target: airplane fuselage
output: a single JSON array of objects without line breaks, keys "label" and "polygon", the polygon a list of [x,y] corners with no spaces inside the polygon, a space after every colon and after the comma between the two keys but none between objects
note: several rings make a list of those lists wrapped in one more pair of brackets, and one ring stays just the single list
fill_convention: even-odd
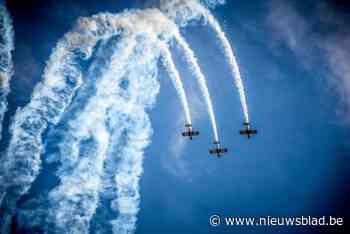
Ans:
[{"label": "airplane fuselage", "polygon": [[252,138],[250,137],[257,134],[257,130],[254,130],[250,128],[250,124],[248,123],[244,123],[245,129],[246,130],[241,130],[240,133],[241,135],[245,135],[249,138],[248,139]]},{"label": "airplane fuselage", "polygon": [[197,136],[199,135],[199,131],[194,131],[191,125],[187,124],[184,126],[188,128],[188,130],[187,131],[182,133],[182,136],[187,137],[189,137],[190,140],[193,140],[193,136]]},{"label": "airplane fuselage", "polygon": [[216,146],[216,148],[209,151],[211,155],[212,154],[215,155],[219,158],[224,154],[228,152],[229,151],[225,148],[221,148],[220,142],[215,141],[214,143]]}]

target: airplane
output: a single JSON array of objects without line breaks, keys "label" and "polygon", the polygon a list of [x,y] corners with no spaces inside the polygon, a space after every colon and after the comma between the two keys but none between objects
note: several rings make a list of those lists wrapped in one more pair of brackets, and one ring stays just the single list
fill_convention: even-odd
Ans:
[{"label": "airplane", "polygon": [[186,124],[185,127],[189,129],[181,134],[183,135],[181,136],[188,137],[189,137],[190,140],[193,140],[193,136],[197,136],[199,135],[199,131],[194,131],[191,124]]},{"label": "airplane", "polygon": [[211,155],[212,153],[213,155],[218,157],[219,158],[224,154],[228,152],[229,151],[225,148],[221,148],[220,142],[218,141],[216,141],[214,142],[215,148],[209,151]]},{"label": "airplane", "polygon": [[242,124],[245,126],[245,130],[240,130],[240,134],[242,135],[246,135],[248,138],[249,139],[250,139],[252,135],[256,135],[258,133],[257,130],[255,130],[251,129],[250,125],[251,124],[246,122]]}]

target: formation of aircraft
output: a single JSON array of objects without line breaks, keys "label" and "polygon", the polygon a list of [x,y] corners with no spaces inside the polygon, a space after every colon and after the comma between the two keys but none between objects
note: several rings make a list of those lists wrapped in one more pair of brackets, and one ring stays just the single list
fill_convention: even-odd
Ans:
[{"label": "formation of aircraft", "polygon": [[[209,153],[219,158],[228,152],[228,149],[226,148],[222,148],[221,145],[220,141],[214,141],[215,148],[209,150]],[[240,130],[239,133],[241,135],[249,137],[247,138],[249,139],[252,137],[251,136],[255,135],[259,132],[256,130],[251,128],[251,126],[249,122],[244,122],[243,125],[245,128],[244,130]],[[193,137],[199,135],[199,131],[194,131],[192,125],[193,124],[185,124],[185,128],[187,128],[188,129],[184,132],[182,134],[183,137],[189,137],[190,140],[193,140]]]}]

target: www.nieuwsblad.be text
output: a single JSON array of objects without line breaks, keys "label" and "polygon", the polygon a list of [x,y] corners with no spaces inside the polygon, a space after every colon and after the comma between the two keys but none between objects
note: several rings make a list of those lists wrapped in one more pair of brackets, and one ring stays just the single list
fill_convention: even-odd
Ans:
[{"label": "www.nieuwsblad.be text", "polygon": [[224,225],[225,226],[285,226],[344,226],[344,219],[340,217],[325,216],[317,217],[306,216],[296,217],[274,217],[270,216],[262,217],[256,218],[258,217],[222,217],[217,214],[210,216],[209,222],[211,226],[216,227]]}]

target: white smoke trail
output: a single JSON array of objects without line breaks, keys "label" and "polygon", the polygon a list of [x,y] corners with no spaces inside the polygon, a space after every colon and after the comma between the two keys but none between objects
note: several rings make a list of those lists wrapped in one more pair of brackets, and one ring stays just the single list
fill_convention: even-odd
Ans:
[{"label": "white smoke trail", "polygon": [[62,41],[53,55],[51,62],[54,59],[60,61],[64,64],[61,68],[63,70],[58,69],[51,63],[46,71],[44,76],[45,80],[37,86],[32,96],[32,100],[25,108],[17,110],[11,129],[12,137],[8,148],[3,158],[3,169],[0,173],[2,174],[0,185],[3,198],[2,207],[6,212],[0,212],[0,225],[2,229],[2,233],[8,233],[11,217],[16,205],[17,200],[28,190],[38,174],[41,162],[40,155],[43,151],[42,141],[41,136],[49,124],[56,124],[61,114],[69,103],[75,91],[80,86],[81,78],[79,70],[74,66],[73,57],[66,53],[61,53]]},{"label": "white smoke trail", "polygon": [[[89,130],[89,125],[92,129],[96,122],[92,116],[95,110],[99,112],[99,122],[104,122],[106,115],[105,110],[111,111],[116,104],[119,112],[115,112],[111,118],[115,118],[123,113],[127,112],[131,116],[136,114],[132,127],[138,130],[134,133],[133,140],[122,146],[123,150],[119,154],[123,155],[120,160],[117,172],[110,172],[111,175],[115,175],[113,187],[116,187],[116,197],[112,203],[110,209],[117,211],[119,214],[118,218],[109,222],[115,233],[131,233],[135,228],[135,224],[139,201],[137,196],[133,196],[138,193],[138,181],[142,171],[142,159],[143,149],[148,144],[148,140],[143,141],[143,134],[149,136],[150,128],[142,127],[144,123],[139,127],[140,116],[146,115],[143,110],[144,106],[138,108],[134,107],[141,100],[145,102],[155,95],[146,95],[148,90],[152,93],[158,90],[154,83],[152,88],[145,88],[149,82],[143,79],[153,73],[151,72],[144,74],[135,73],[133,80],[143,78],[137,82],[128,81],[138,89],[143,86],[143,90],[129,90],[129,94],[132,101],[131,103],[117,105],[121,93],[113,94],[110,87],[114,87],[112,83],[117,83],[119,78],[125,71],[122,65],[127,62],[131,67],[132,65],[134,74],[138,66],[152,67],[150,62],[155,60],[155,56],[159,53],[153,46],[149,50],[147,44],[141,47],[142,55],[131,61],[120,59],[121,54],[116,55],[114,63],[112,63],[110,71],[102,81],[104,85],[98,84],[103,95],[111,101],[104,100],[98,95],[93,98],[94,102],[90,110],[86,111],[86,115],[82,117],[78,117],[74,122],[72,130],[74,137],[68,137],[66,143],[63,143],[64,148],[63,152],[72,152],[75,159],[79,153],[79,142],[97,130]],[[90,168],[88,172],[86,167],[82,171],[78,162],[78,169],[73,169],[73,173],[77,172],[80,176],[76,179],[71,179],[63,170],[63,181],[59,188],[50,193],[50,200],[54,209],[51,213],[54,217],[57,227],[54,229],[62,233],[68,222],[75,226],[70,231],[84,233],[88,232],[89,226],[87,223],[90,219],[96,207],[97,198],[96,193],[100,184],[81,186],[79,180],[87,183],[86,178],[89,178],[91,172],[101,168]],[[154,20],[160,12],[152,10],[149,17],[143,12],[128,15],[129,19],[117,23],[124,29],[133,34],[136,27],[138,30],[134,33],[144,33],[148,34],[157,29],[157,34],[162,33],[161,27],[155,27],[153,22],[144,22],[147,17]],[[129,44],[126,46],[132,48],[132,39],[129,37],[125,39]],[[109,126],[106,138],[114,129]],[[126,126],[126,123],[119,123],[118,128]],[[125,192],[134,189],[129,197]],[[109,15],[102,20],[107,20],[113,16]],[[103,164],[105,156],[99,158]],[[135,19],[135,14],[143,20]],[[116,156],[108,154],[108,158]],[[137,25],[137,22],[141,22],[142,26]],[[72,190],[72,180],[75,186]],[[89,156],[93,160],[96,156]],[[133,130],[128,130],[128,132],[133,132]],[[66,149],[71,147],[71,151]],[[95,16],[94,19],[101,17]],[[94,140],[98,141],[97,136]],[[96,154],[96,151],[90,154]],[[123,105],[124,109],[120,109]],[[133,160],[131,164],[129,160]],[[159,21],[160,17],[156,19]],[[133,142],[136,140],[137,144]]]},{"label": "white smoke trail", "polygon": [[249,116],[244,85],[243,86],[240,70],[236,58],[231,45],[225,34],[222,30],[218,21],[206,7],[202,5],[198,4],[195,9],[200,12],[208,22],[213,29],[216,33],[218,38],[221,42],[226,58],[230,66],[232,74],[234,77],[234,82],[239,94],[241,104],[244,116],[244,121],[249,124]]},{"label": "white smoke trail", "polygon": [[[49,200],[51,204],[49,219],[53,224],[55,233],[66,233],[68,224],[71,224],[70,233],[88,233],[90,220],[94,213],[98,203],[98,192],[101,186],[101,176],[103,171],[103,167],[106,156],[109,143],[109,133],[106,126],[106,122],[108,110],[114,103],[118,97],[117,93],[118,81],[125,71],[125,67],[136,43],[134,37],[128,37],[120,42],[114,54],[107,73],[104,74],[102,79],[98,81],[96,85],[97,89],[96,95],[90,99],[85,109],[79,115],[76,119],[70,121],[70,129],[67,137],[61,145],[62,148],[72,148],[72,150],[63,149],[63,153],[72,152],[78,155],[64,155],[61,163],[64,164],[58,172],[61,181],[60,185],[49,194]],[[80,159],[73,168],[69,169],[70,162],[64,158],[71,156],[75,159]]]},{"label": "white smoke trail", "polygon": [[[32,183],[36,178],[39,172],[41,161],[40,156],[43,152],[42,135],[49,124],[57,124],[62,114],[70,103],[73,96],[81,84],[82,80],[78,59],[86,59],[90,57],[92,49],[96,43],[99,34],[86,34],[82,25],[78,25],[76,32],[66,34],[64,38],[58,43],[44,71],[43,80],[35,88],[31,100],[27,106],[17,111],[11,126],[11,131],[12,137],[3,159],[3,169],[0,173],[0,196],[2,200],[0,216],[0,223],[1,233],[8,233],[11,222],[11,218],[16,207],[17,200],[28,191]],[[119,32],[113,31],[109,33],[117,34]]]},{"label": "white smoke trail", "polygon": [[167,70],[177,92],[182,104],[185,114],[186,120],[188,124],[192,124],[192,122],[188,103],[185,91],[181,80],[180,75],[175,65],[170,51],[168,45],[163,42],[159,41],[159,45],[161,49],[162,53],[162,60],[164,65]]},{"label": "white smoke trail", "polygon": [[[85,81],[80,88],[66,112],[62,117],[59,125],[51,128],[45,136],[46,153],[45,158],[46,163],[60,163],[58,172],[51,168],[52,173],[47,174],[44,168],[38,180],[42,180],[43,176],[47,180],[55,183],[57,176],[61,182],[58,187],[50,194],[48,189],[52,186],[40,188],[40,192],[36,192],[34,197],[20,204],[16,211],[16,226],[20,233],[38,229],[42,230],[42,233],[62,233],[62,228],[56,220],[57,213],[61,213],[69,198],[71,203],[66,210],[70,208],[75,207],[71,215],[67,210],[61,217],[68,219],[75,223],[71,230],[76,230],[79,226],[85,227],[76,220],[74,213],[80,212],[82,223],[94,206],[95,196],[94,190],[98,189],[98,176],[103,164],[103,158],[100,152],[102,152],[106,141],[105,132],[100,120],[98,113],[91,112],[91,117],[95,122],[94,128],[87,122],[88,126],[82,125],[84,120],[81,116],[87,115],[86,110],[91,110],[91,97],[95,95],[96,85],[105,71],[110,68],[112,53],[126,45],[122,43],[117,43],[118,35],[108,40],[103,40],[96,45],[95,51],[91,57],[92,62],[88,69],[87,73],[84,77]],[[66,146],[69,150],[73,144],[79,153],[80,158],[73,158],[73,154],[68,150],[58,153],[57,146]],[[77,118],[82,121],[79,126],[71,124],[69,128],[63,124],[76,122]],[[76,192],[73,199],[71,194],[66,197],[62,196],[64,190],[68,195],[74,188]],[[61,143],[62,136],[53,135],[53,133],[65,134],[65,140]],[[79,186],[85,194],[79,193]],[[90,108],[85,108],[88,101]],[[98,110],[100,106],[96,106],[94,110]],[[90,200],[85,198],[92,198],[90,203],[86,203]],[[83,113],[78,116],[76,112]],[[54,211],[49,207],[55,207]],[[80,211],[85,208],[85,212]],[[51,174],[52,178],[48,178]],[[54,200],[58,202],[51,202]]]},{"label": "white smoke trail", "polygon": [[109,228],[115,234],[132,233],[135,231],[140,198],[138,181],[142,173],[143,150],[149,143],[152,132],[149,119],[144,109],[152,107],[159,90],[159,85],[156,78],[157,72],[157,59],[160,53],[158,48],[150,43],[150,40],[146,39],[139,42],[136,54],[130,61],[130,65],[126,79],[128,85],[120,90],[119,97],[115,99],[115,104],[110,110],[108,126],[111,132],[111,142],[103,176],[103,188],[100,193],[101,200],[109,202],[107,206],[100,205],[101,207],[94,218],[98,221],[96,225],[96,233],[110,233]]},{"label": "white smoke trail", "polygon": [[[10,91],[10,80],[13,73],[12,55],[11,54],[14,48],[14,44],[13,40],[14,36],[12,25],[12,21],[8,12],[5,6],[0,2],[0,139],[1,141],[2,125],[3,120],[5,114],[7,110],[7,97]],[[2,199],[0,190],[0,205]]]},{"label": "white smoke trail", "polygon": [[[239,93],[240,100],[242,107],[245,122],[249,122],[249,115],[246,98],[245,92],[241,77],[240,71],[232,47],[227,38],[225,34],[222,30],[219,23],[207,8],[198,0],[160,0],[160,8],[168,17],[174,21],[179,25],[183,27],[187,26],[188,22],[194,20],[198,20],[202,17],[206,20],[216,33],[223,47],[224,52],[234,78],[234,82],[237,89]],[[226,1],[222,0],[207,0],[203,2],[206,2],[209,6],[213,6],[217,4],[222,4]]]},{"label": "white smoke trail", "polygon": [[[99,88],[106,86],[107,78],[111,85],[110,89],[103,90],[104,92],[111,91],[113,85],[118,79],[124,75],[126,71],[122,68],[127,64],[128,60],[131,55],[136,43],[134,36],[129,36],[125,34],[121,34],[122,39],[117,41],[117,46],[110,46],[109,50],[114,50],[110,60],[110,64],[105,68],[101,68],[101,66],[97,64],[93,66],[99,66],[99,69],[102,73],[100,78],[93,80],[94,85],[99,93],[94,93],[93,99],[88,101],[88,106],[82,111],[80,110],[76,117],[68,121],[69,130],[64,133],[64,138],[59,144],[60,154],[56,156],[55,161],[59,160],[61,164],[59,171],[65,171],[74,166],[82,156],[79,147],[82,140],[90,138],[90,135],[94,133],[91,129],[94,125],[95,120],[94,116],[106,115],[106,109],[113,99],[104,100],[103,91]],[[107,77],[111,72],[108,71],[114,71],[114,77]],[[98,112],[95,112],[100,109],[96,108],[98,107],[102,109]],[[100,56],[104,56],[103,51]],[[98,100],[102,100],[99,105]],[[93,105],[96,105],[95,109]]]},{"label": "white smoke trail", "polygon": [[[68,45],[74,48],[74,51],[83,52],[83,54],[91,54],[92,49],[91,45],[95,45],[98,40],[105,39],[119,32],[119,27],[125,34],[137,32],[139,34],[152,32],[156,30],[161,33],[168,30],[167,20],[158,10],[149,10],[140,12],[126,12],[121,15],[102,14],[89,18],[84,18],[79,21],[78,27],[72,32],[68,33],[65,37],[68,38],[66,42]],[[83,191],[93,192],[92,186],[88,185],[79,187],[79,181],[84,181],[89,177],[89,173],[85,173],[90,163],[84,161],[77,164],[77,169],[71,173],[76,176],[73,178],[66,176],[62,176],[62,183],[60,187],[50,193],[50,199],[54,207],[56,207],[56,211],[51,214],[56,218],[56,226],[64,227],[68,220],[69,215],[65,216],[64,214],[68,214],[72,215],[72,210],[70,206],[74,207],[68,198],[70,192],[78,195],[71,199],[77,199],[75,202],[79,205],[79,194],[84,194]],[[82,218],[80,224],[78,219],[74,230],[81,230],[82,226],[88,221],[94,209],[94,198],[87,202],[85,199],[91,196],[81,196],[83,205],[87,205],[86,209],[79,209],[79,211],[84,212],[85,218]],[[144,56],[139,57],[137,61],[133,61],[134,64],[139,64],[139,66],[149,65],[149,57],[152,57],[155,52],[153,47],[153,51],[149,51]],[[53,78],[44,80],[48,83],[41,86],[36,90],[47,89],[47,86],[63,86],[64,82],[58,81]],[[53,61],[52,66],[63,71],[67,69],[60,60]],[[82,121],[78,124],[84,123],[91,127],[95,122],[90,122],[92,118],[77,118]],[[45,124],[38,132],[36,129],[31,133],[41,139],[41,135],[46,126]],[[22,112],[31,116],[36,114],[32,111],[28,111],[29,107]],[[141,173],[136,172],[130,176],[135,177],[136,184]],[[40,159],[38,156],[35,160],[31,160],[29,164],[40,163]],[[9,150],[11,150],[15,143],[19,144],[22,143],[12,140]],[[40,95],[41,93],[37,95],[42,98],[48,99],[53,97],[46,95]],[[103,133],[107,130],[101,125],[97,129]],[[107,142],[102,142],[99,148],[103,151]],[[114,222],[114,229],[120,228],[117,224],[121,217]],[[36,103],[36,106],[41,106],[41,108],[45,108],[46,103]],[[68,53],[70,48],[69,46],[67,52],[67,48],[62,48],[61,53]],[[60,118],[55,115],[54,121],[50,121],[55,124]],[[124,204],[123,199],[118,198],[116,203]],[[147,96],[142,98],[145,102],[152,98]],[[135,95],[145,93],[144,89],[143,91],[134,92]],[[100,169],[97,165],[96,168],[91,168],[92,171],[97,171]],[[33,173],[35,175],[30,177],[31,182],[38,175]],[[156,90],[154,86],[148,89],[152,92]],[[33,154],[32,150],[28,148],[27,154]],[[124,105],[127,110],[132,108],[130,105]],[[142,80],[138,82],[148,84],[147,80]],[[102,159],[95,155],[89,158]],[[37,142],[36,146],[42,146],[41,142]],[[36,173],[39,166],[32,169]],[[30,182],[24,186],[28,190]],[[18,131],[20,125],[13,128]],[[56,227],[58,231],[62,231],[62,228]],[[76,189],[72,189],[73,185],[77,185]],[[137,87],[142,86],[136,82]],[[145,74],[141,78],[149,76]],[[59,106],[60,102],[54,103]],[[15,124],[21,123],[16,120]],[[143,155],[141,149],[139,154]],[[103,134],[108,136],[108,132]],[[57,113],[61,115],[62,111]],[[44,113],[43,116],[50,113]],[[139,74],[134,75],[139,77]],[[34,97],[31,102],[34,102]],[[81,175],[78,173],[84,173]],[[123,209],[123,207],[118,208]]]},{"label": "white smoke trail", "polygon": [[205,99],[208,109],[208,111],[211,122],[214,135],[214,139],[215,141],[219,141],[219,139],[214,110],[205,78],[204,74],[203,74],[192,49],[190,48],[188,44],[182,36],[178,32],[174,32],[174,36],[178,44],[180,45],[184,52],[185,57],[188,63],[189,64],[194,75],[196,77],[203,95]]},{"label": "white smoke trail", "polygon": [[2,174],[0,186],[1,197],[7,201],[3,205],[8,212],[0,212],[3,217],[0,221],[5,234],[10,224],[11,217],[19,197],[26,193],[38,174],[41,162],[40,156],[43,151],[42,135],[49,124],[57,124],[66,108],[70,103],[75,91],[80,87],[82,80],[81,74],[77,59],[88,59],[91,55],[93,48],[98,41],[119,34],[121,29],[128,33],[136,32],[141,33],[146,33],[156,31],[161,32],[167,29],[168,25],[166,19],[159,10],[151,9],[150,10],[127,12],[118,15],[106,14],[100,14],[90,18],[82,18],[73,31],[66,34],[65,36],[58,44],[52,55],[43,75],[43,81],[37,85],[33,93],[30,103],[22,109],[18,110],[11,128],[12,137],[8,148],[4,157],[4,170],[0,172]]},{"label": "white smoke trail", "polygon": [[139,180],[143,170],[142,166],[144,149],[149,143],[150,136],[152,132],[149,120],[146,113],[143,110],[143,108],[135,108],[137,115],[130,113],[128,122],[129,121],[134,124],[128,126],[127,131],[127,141],[125,146],[119,153],[124,156],[120,160],[116,169],[117,171],[114,178],[114,182],[116,186],[117,199],[111,201],[111,209],[119,212],[118,218],[110,221],[112,228],[114,234],[134,233],[136,226],[137,216],[139,209],[140,198],[139,189]]}]

